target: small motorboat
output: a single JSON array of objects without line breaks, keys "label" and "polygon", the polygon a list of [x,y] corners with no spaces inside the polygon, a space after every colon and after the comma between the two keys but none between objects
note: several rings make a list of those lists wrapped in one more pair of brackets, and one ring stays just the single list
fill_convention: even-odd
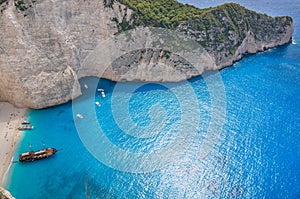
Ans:
[{"label": "small motorboat", "polygon": [[83,116],[81,114],[77,114],[76,117],[80,119],[83,119]]},{"label": "small motorboat", "polygon": [[97,100],[95,103],[99,108],[101,105]]},{"label": "small motorboat", "polygon": [[24,125],[30,124],[30,122],[26,120],[24,120],[24,122],[23,120],[21,124]]},{"label": "small motorboat", "polygon": [[20,127],[19,126],[18,130],[32,130],[34,127],[31,125],[24,125]]}]

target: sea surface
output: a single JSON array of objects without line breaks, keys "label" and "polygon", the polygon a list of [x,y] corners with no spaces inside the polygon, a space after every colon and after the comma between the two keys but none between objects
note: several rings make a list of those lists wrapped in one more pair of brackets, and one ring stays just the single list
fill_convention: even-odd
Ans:
[{"label": "sea surface", "polygon": [[[56,155],[48,159],[25,164],[13,163],[9,171],[6,187],[17,199],[64,198],[219,198],[300,198],[300,11],[300,0],[241,1],[234,1],[254,10],[271,15],[289,15],[293,17],[295,24],[293,43],[270,50],[266,52],[247,56],[232,66],[222,70],[218,73],[210,73],[201,77],[197,77],[185,82],[168,84],[115,83],[104,79],[86,78],[81,80],[83,95],[74,101],[63,105],[41,110],[31,110],[27,117],[34,126],[34,130],[25,132],[14,156],[15,161],[21,152],[29,150],[30,145],[35,151],[45,146],[59,149]],[[228,1],[203,1],[181,0],[181,2],[190,3],[198,7],[206,7],[218,5]],[[104,88],[105,98],[97,89]],[[83,118],[78,118],[76,114],[82,114]]]}]

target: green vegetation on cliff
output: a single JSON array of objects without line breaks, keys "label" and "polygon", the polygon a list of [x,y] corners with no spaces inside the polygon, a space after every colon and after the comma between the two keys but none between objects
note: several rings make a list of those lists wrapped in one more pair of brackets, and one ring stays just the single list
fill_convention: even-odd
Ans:
[{"label": "green vegetation on cliff", "polygon": [[27,8],[23,0],[15,0],[15,4],[16,8],[20,10],[20,11],[24,11],[28,9]]},{"label": "green vegetation on cliff", "polygon": [[7,2],[7,0],[0,0],[0,5],[5,2]]},{"label": "green vegetation on cliff", "polygon": [[262,41],[267,40],[273,36],[271,35],[283,33],[286,29],[285,25],[291,25],[292,21],[291,17],[280,17],[274,18],[270,17],[265,14],[260,14],[245,8],[235,3],[228,3],[212,8],[200,9],[190,5],[180,3],[174,0],[117,0],[134,11],[129,22],[124,19],[121,21],[114,19],[117,23],[119,31],[120,32],[139,26],[150,26],[175,29],[187,34],[189,37],[193,38],[206,48],[209,52],[217,52],[224,51],[224,54],[220,54],[215,56],[229,56],[234,54],[242,42],[248,32],[250,32],[254,35],[255,39]]},{"label": "green vegetation on cliff", "polygon": [[[214,8],[200,9],[190,5],[180,3],[174,0],[117,0],[126,5],[133,10],[136,11],[136,20],[134,21],[134,25],[155,26],[167,28],[176,28],[180,24],[187,24],[192,26],[197,29],[204,29],[211,26],[222,27],[222,23],[219,17],[222,16],[226,17],[227,19],[236,18],[242,18],[252,12],[239,5],[234,3],[230,3],[219,6]],[[235,22],[230,20],[229,23],[231,29],[236,30],[239,28]],[[248,25],[247,21],[244,25]]]},{"label": "green vegetation on cliff", "polygon": [[23,0],[13,0],[15,1],[15,5],[17,9],[21,11],[25,11],[33,6],[34,3],[36,3],[36,0],[26,1],[26,2]]},{"label": "green vegetation on cliff", "polygon": [[130,8],[137,12],[137,20],[135,21],[135,25],[154,26],[169,28],[175,27],[179,25],[179,23],[186,21],[198,16],[201,12],[201,10],[189,5],[182,4],[174,0],[120,0],[118,1],[126,5]]},{"label": "green vegetation on cliff", "polygon": [[[5,9],[5,5],[9,4],[8,3],[8,0],[0,0],[0,13],[1,15],[4,9]],[[5,3],[5,4],[4,5],[4,3]]]}]

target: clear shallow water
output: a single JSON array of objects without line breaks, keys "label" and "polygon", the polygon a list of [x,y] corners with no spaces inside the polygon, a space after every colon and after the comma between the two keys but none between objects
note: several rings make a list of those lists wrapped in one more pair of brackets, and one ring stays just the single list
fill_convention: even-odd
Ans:
[{"label": "clear shallow water", "polygon": [[[16,151],[15,160],[20,152],[28,150],[28,143],[35,149],[41,148],[44,141],[48,147],[64,148],[53,157],[46,160],[25,164],[15,163],[10,170],[11,179],[6,186],[18,199],[27,198],[84,198],[86,193],[94,198],[256,198],[300,198],[300,192],[300,77],[300,46],[296,44],[278,48],[268,52],[246,57],[235,65],[220,72],[226,93],[226,112],[224,125],[219,137],[210,138],[206,132],[212,119],[217,120],[225,115],[212,116],[212,99],[205,80],[201,77],[195,78],[186,83],[166,85],[164,86],[152,84],[144,85],[134,92],[130,91],[129,87],[140,86],[134,83],[121,84],[122,91],[112,92],[116,84],[106,80],[101,80],[100,85],[106,90],[106,96],[103,100],[100,94],[92,90],[90,85],[88,90],[83,88],[84,95],[76,101],[82,107],[83,121],[72,117],[78,113],[72,110],[72,103],[38,111],[32,110],[28,116],[36,129],[27,133]],[[196,129],[195,135],[190,139],[181,139],[181,145],[174,153],[174,161],[152,172],[139,174],[119,171],[109,167],[95,159],[87,150],[80,139],[82,127],[89,134],[99,127],[93,125],[95,121],[101,126],[107,138],[118,147],[133,152],[141,151],[148,154],[167,147],[170,142],[169,138],[179,137],[181,131],[171,125],[183,119],[180,105],[184,105],[191,116],[187,115],[186,130]],[[164,116],[166,125],[153,139],[137,139],[123,132],[112,118],[127,113],[111,109],[113,93],[120,101],[130,94],[129,111],[131,119],[140,126],[150,125],[152,120]],[[185,93],[191,86],[198,102],[197,106],[192,105],[194,99]],[[113,162],[121,162],[124,157],[121,153],[107,157]],[[82,84],[92,85],[99,82],[96,78],[83,79]],[[199,158],[199,151],[206,151],[205,156]],[[94,101],[100,101],[101,107],[94,106]],[[183,96],[185,101],[178,100],[178,95]],[[92,102],[92,112],[89,112],[90,102]],[[96,112],[96,121],[91,115]],[[151,107],[156,107],[153,111],[151,116]],[[127,120],[122,124],[126,127]],[[153,106],[158,103],[161,107]],[[90,123],[84,123],[85,119]]]}]

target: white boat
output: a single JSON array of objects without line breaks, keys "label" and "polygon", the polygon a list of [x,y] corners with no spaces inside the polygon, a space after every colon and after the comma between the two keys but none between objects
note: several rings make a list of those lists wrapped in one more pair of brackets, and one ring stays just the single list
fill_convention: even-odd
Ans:
[{"label": "white boat", "polygon": [[30,122],[26,120],[24,120],[24,122],[23,120],[21,124],[24,125],[30,124]]},{"label": "white boat", "polygon": [[97,101],[95,104],[99,107],[102,105]]},{"label": "white boat", "polygon": [[87,90],[88,89],[88,85],[86,84],[84,84],[84,86]]},{"label": "white boat", "polygon": [[76,117],[80,119],[84,118],[83,117],[81,114],[77,114]]},{"label": "white boat", "polygon": [[104,92],[104,89],[100,88],[98,88],[97,91],[100,92]]},{"label": "white boat", "polygon": [[34,127],[31,125],[22,125],[22,126],[17,129],[19,130],[32,130]]}]

